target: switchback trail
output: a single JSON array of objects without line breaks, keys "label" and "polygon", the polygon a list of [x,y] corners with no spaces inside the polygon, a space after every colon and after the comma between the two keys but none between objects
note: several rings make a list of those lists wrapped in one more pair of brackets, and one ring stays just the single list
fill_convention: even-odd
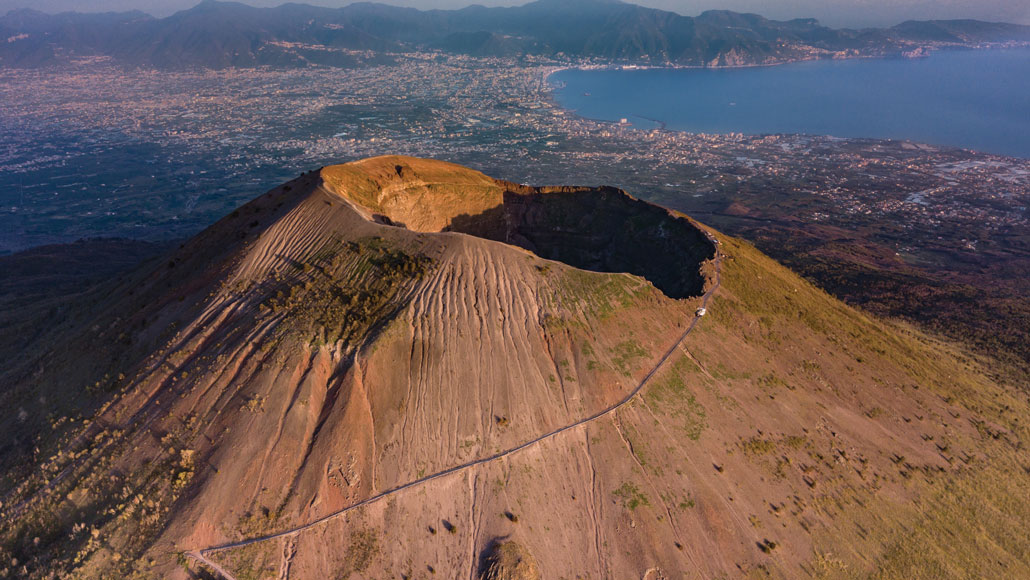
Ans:
[{"label": "switchback trail", "polygon": [[[228,571],[207,557],[213,553],[243,547],[260,542],[293,536],[327,522],[351,511],[358,509],[405,490],[512,455],[538,443],[612,414],[635,398],[673,355],[697,324],[701,317],[695,314],[689,325],[633,390],[615,404],[592,415],[534,438],[519,445],[483,458],[464,463],[386,490],[300,526],[287,530],[236,542],[185,552],[186,556],[190,557],[214,570],[226,580],[237,580]],[[720,250],[718,240],[706,231],[702,230],[715,248],[714,265],[715,269],[714,282],[701,298],[700,308],[706,308],[711,297],[720,286],[721,264],[723,256]]]}]

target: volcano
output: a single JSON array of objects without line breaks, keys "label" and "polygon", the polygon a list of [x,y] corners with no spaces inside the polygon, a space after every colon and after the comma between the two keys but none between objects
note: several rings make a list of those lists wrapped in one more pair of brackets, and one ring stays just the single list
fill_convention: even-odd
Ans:
[{"label": "volcano", "polygon": [[1020,530],[1027,520],[1026,390],[997,382],[977,358],[898,323],[873,319],[835,300],[750,247],[688,218],[609,187],[534,187],[497,180],[465,167],[439,161],[389,156],[322,168],[265,193],[174,250],[94,286],[72,300],[13,314],[1,342],[3,392],[0,572],[10,577],[311,578],[636,578],[928,576],[966,573],[1030,576],[1030,542]]}]

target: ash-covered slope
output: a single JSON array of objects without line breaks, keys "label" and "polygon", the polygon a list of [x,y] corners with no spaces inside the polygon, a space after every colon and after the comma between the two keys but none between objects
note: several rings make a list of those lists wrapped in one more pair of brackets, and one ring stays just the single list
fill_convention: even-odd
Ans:
[{"label": "ash-covered slope", "polygon": [[[330,168],[273,190],[207,229],[155,268],[109,290],[54,338],[53,353],[8,369],[7,378],[18,387],[4,394],[9,406],[24,411],[25,421],[5,424],[11,493],[6,503],[11,554],[22,562],[73,558],[79,550],[90,571],[138,565],[135,555],[148,549],[166,555],[316,519],[382,490],[527,441],[613,404],[632,390],[682,330],[692,308],[667,297],[639,276],[588,272],[541,258],[517,247],[455,232],[428,234],[375,222],[362,189],[337,182],[338,168]],[[380,201],[399,204],[416,198],[427,213],[450,212],[457,217],[491,211],[477,196],[491,194],[501,203],[508,186],[456,165],[389,157],[344,168],[368,181]],[[686,232],[677,266],[699,282],[702,262],[715,256],[712,244],[684,219],[676,218]],[[46,418],[96,406],[97,418],[62,420],[57,427],[71,426],[64,441],[46,441],[46,453],[23,453],[49,425]],[[68,541],[63,528],[79,524],[98,530],[103,544],[85,532]],[[68,520],[54,529],[34,518],[68,509]],[[584,213],[606,213],[601,198],[584,203]],[[663,209],[640,205],[672,220]]]},{"label": "ash-covered slope", "polygon": [[[651,578],[879,573],[909,578],[925,571],[1026,573],[1027,540],[1017,533],[1029,513],[1023,476],[1026,394],[989,382],[970,359],[908,331],[870,320],[815,289],[743,244],[721,236],[720,254],[701,226],[613,189],[533,188],[502,182],[453,164],[386,156],[325,169],[271,191],[219,222],[163,260],[94,293],[93,301],[50,314],[42,331],[3,372],[4,437],[0,567],[17,577],[430,578]],[[704,293],[711,314],[695,317]]]}]

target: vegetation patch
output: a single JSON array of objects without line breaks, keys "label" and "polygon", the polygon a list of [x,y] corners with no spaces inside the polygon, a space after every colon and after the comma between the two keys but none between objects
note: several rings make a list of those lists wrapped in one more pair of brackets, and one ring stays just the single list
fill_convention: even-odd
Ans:
[{"label": "vegetation patch", "polygon": [[423,254],[410,254],[400,249],[392,248],[381,238],[371,238],[355,242],[331,243],[314,254],[310,262],[303,264],[295,274],[296,278],[287,288],[276,290],[262,305],[262,312],[281,317],[279,339],[286,336],[307,337],[313,344],[331,344],[341,340],[345,341],[364,335],[371,327],[388,316],[395,297],[410,282],[425,277],[432,265],[432,260]]},{"label": "vegetation patch", "polygon": [[366,571],[379,555],[381,551],[379,536],[374,530],[359,530],[351,533],[350,540],[341,568],[334,577],[345,580],[355,573],[360,574]]},{"label": "vegetation patch", "polygon": [[1016,460],[1017,453],[999,448],[998,455],[983,462],[974,469],[952,475],[934,483],[926,501],[921,503],[913,524],[895,531],[880,558],[872,578],[880,579],[901,578],[920,580],[955,576],[958,570],[976,570],[975,576],[985,578],[1015,578],[1030,577],[1030,536],[1025,533],[1026,522],[1030,520],[1030,479]]},{"label": "vegetation patch", "polygon": [[276,543],[270,542],[260,542],[231,550],[216,553],[215,558],[219,564],[231,571],[237,580],[272,580],[277,577],[278,565],[274,548]]},{"label": "vegetation patch", "polygon": [[126,433],[118,429],[104,428],[80,439],[79,446],[62,451],[53,466],[49,488],[27,503],[17,517],[10,517],[10,505],[0,505],[5,526],[0,526],[0,571],[5,568],[16,577],[34,577],[20,570],[50,570],[58,577],[128,577],[146,572],[153,564],[141,556],[160,531],[174,503],[188,488],[194,477],[198,459],[194,451],[180,443],[188,437],[184,425],[180,430],[164,434],[158,454],[129,473],[121,473],[111,467],[126,450]]},{"label": "vegetation patch", "polygon": [[633,484],[629,482],[624,482],[621,486],[611,493],[621,499],[623,507],[633,510],[640,506],[650,506],[649,498]]},{"label": "vegetation patch", "polygon": [[649,405],[666,413],[677,419],[689,439],[694,441],[698,440],[707,426],[706,411],[689,390],[683,377],[692,367],[691,361],[684,357],[680,357],[674,365],[658,380],[650,384],[644,394],[645,399]]},{"label": "vegetation patch", "polygon": [[620,343],[612,349],[612,361],[616,367],[623,375],[627,376],[631,375],[632,366],[637,359],[645,357],[649,354],[638,342],[632,340],[628,340]]},{"label": "vegetation patch", "polygon": [[740,443],[740,445],[745,454],[752,457],[765,455],[776,451],[776,445],[774,441],[767,439],[756,437],[752,437]]}]

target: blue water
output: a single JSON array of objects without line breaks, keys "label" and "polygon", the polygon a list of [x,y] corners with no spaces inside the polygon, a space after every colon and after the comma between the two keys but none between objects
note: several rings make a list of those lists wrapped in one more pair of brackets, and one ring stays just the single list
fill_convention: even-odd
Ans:
[{"label": "blue water", "polygon": [[940,52],[923,59],[872,59],[808,62],[769,67],[722,69],[564,70],[552,75],[558,103],[587,118],[615,121],[625,118],[635,126],[649,128],[662,124],[671,129],[708,133],[738,132],[747,134],[800,133],[849,137],[894,138],[1030,158],[1030,49]]}]

